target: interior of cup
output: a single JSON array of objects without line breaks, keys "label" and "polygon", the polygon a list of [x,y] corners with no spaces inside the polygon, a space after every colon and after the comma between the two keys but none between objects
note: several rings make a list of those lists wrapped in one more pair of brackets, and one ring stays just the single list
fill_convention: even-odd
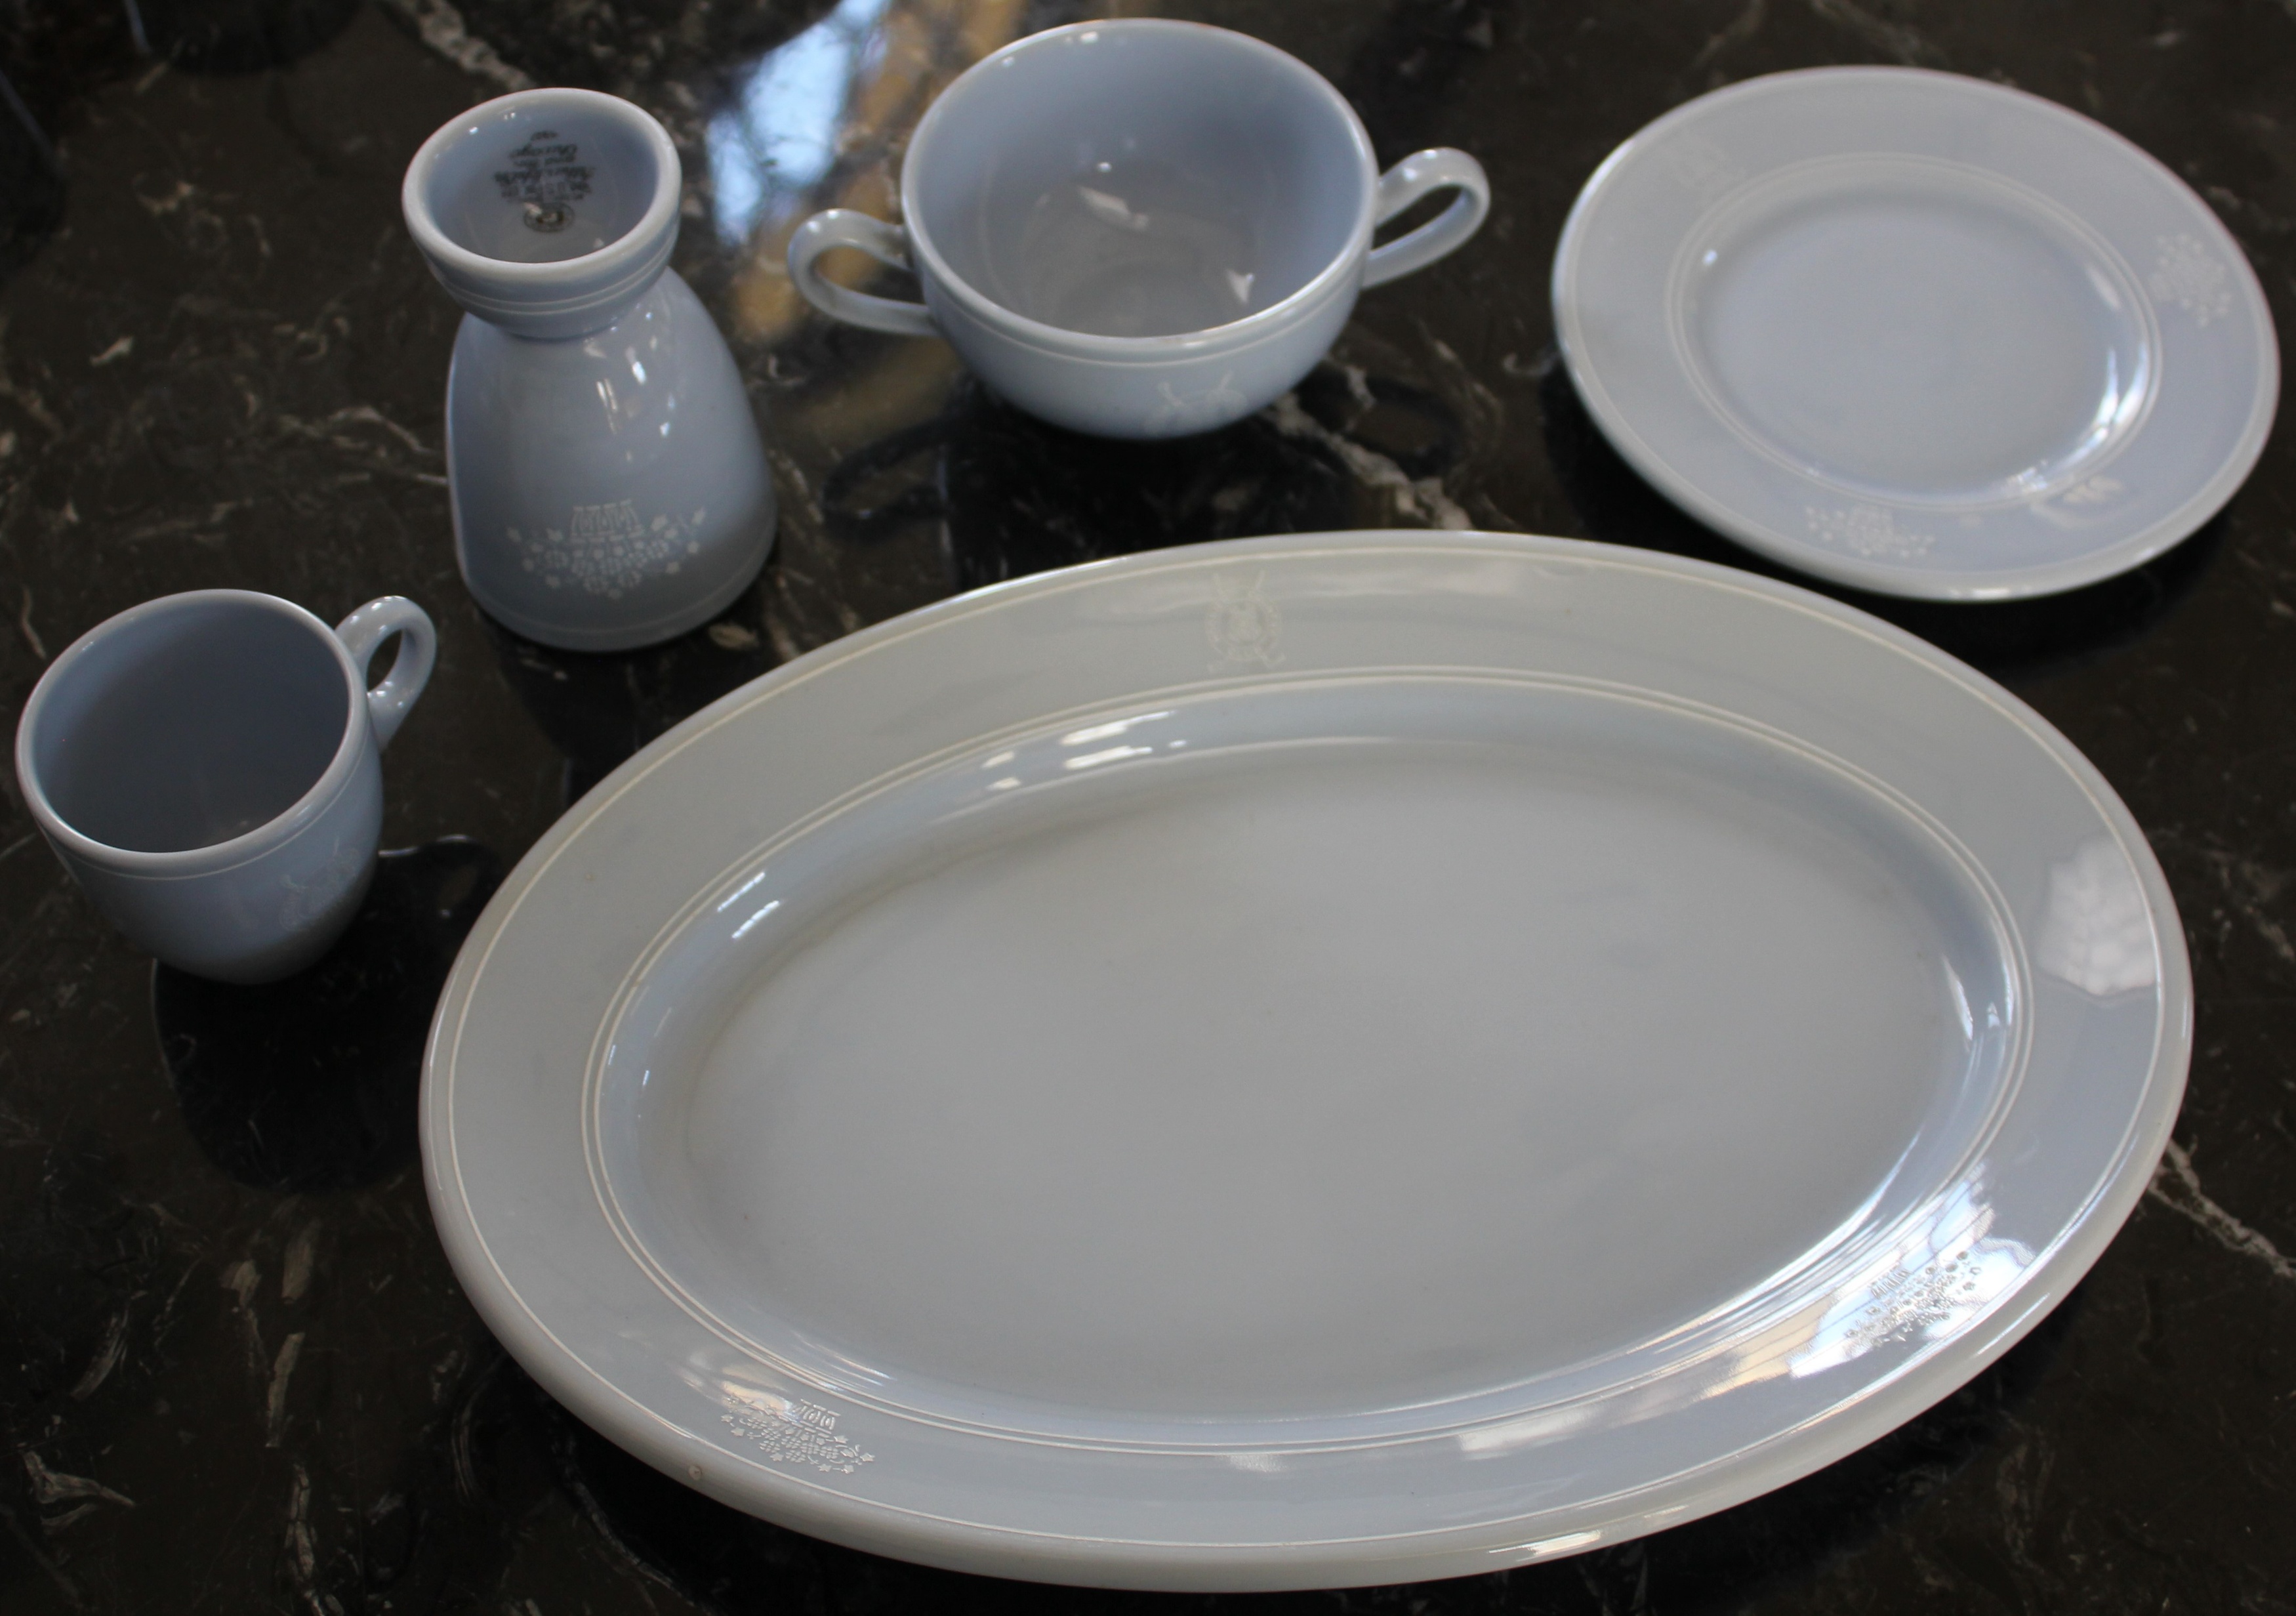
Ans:
[{"label": "interior of cup", "polygon": [[644,127],[642,112],[601,97],[545,94],[475,109],[452,140],[444,143],[420,182],[421,199],[441,232],[455,244],[487,258],[511,263],[562,262],[603,249],[637,227],[663,180],[660,155]]},{"label": "interior of cup", "polygon": [[911,221],[961,280],[1001,307],[1046,325],[1103,336],[1152,337],[1207,330],[1256,314],[1297,291],[1350,247],[1373,179],[1356,123],[1338,95],[1300,62],[1217,29],[1118,25],[1070,31],[1028,44],[982,64],[945,94],[923,152],[911,151]]},{"label": "interior of cup", "polygon": [[311,624],[254,601],[212,598],[190,602],[116,628],[65,667],[42,703],[32,741],[32,763],[49,805],[69,826],[101,844],[136,852],[173,852],[215,845],[259,827],[291,808],[323,776],[339,748],[349,717],[350,691],[335,652]]}]

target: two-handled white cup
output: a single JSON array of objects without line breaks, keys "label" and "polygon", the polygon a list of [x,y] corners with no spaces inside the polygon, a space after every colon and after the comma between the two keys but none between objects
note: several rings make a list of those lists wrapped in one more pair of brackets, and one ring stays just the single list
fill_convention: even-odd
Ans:
[{"label": "two-handled white cup", "polygon": [[[349,923],[373,874],[383,809],[379,756],[422,690],[436,656],[433,625],[416,604],[388,596],[359,607],[333,630],[300,606],[261,593],[211,588],[148,601],[95,627],[60,654],[35,687],[17,728],[15,759],[19,784],[42,833],[106,919],[139,947],[175,967],[226,983],[276,980],[316,961]],[[402,638],[388,679],[370,691],[366,670],[382,643]]]},{"label": "two-handled white cup", "polygon": [[[1476,233],[1488,208],[1488,182],[1473,157],[1449,148],[1419,152],[1381,175],[1362,121],[1330,82],[1286,53],[1238,33],[1193,22],[1138,19],[1068,25],[1028,37],[968,69],[927,111],[907,147],[899,190],[906,228],[844,209],[816,214],[791,239],[788,270],[807,299],[836,319],[886,332],[945,337],[981,379],[1016,405],[1062,427],[1113,438],[1165,439],[1221,427],[1271,402],[1310,371],[1344,326],[1359,291],[1440,259]],[[917,275],[922,304],[857,292],[824,278],[816,260],[833,246],[849,246]],[[1398,239],[1374,248],[1374,228],[1446,188],[1459,193],[1445,212]]]}]

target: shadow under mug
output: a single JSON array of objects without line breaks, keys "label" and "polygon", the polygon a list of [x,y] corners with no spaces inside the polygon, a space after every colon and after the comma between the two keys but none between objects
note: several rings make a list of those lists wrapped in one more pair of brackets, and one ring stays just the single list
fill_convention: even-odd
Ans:
[{"label": "shadow under mug", "polygon": [[[815,214],[792,235],[786,261],[796,286],[821,311],[849,324],[899,333],[943,335],[981,379],[1020,408],[1073,431],[1120,439],[1168,439],[1220,428],[1270,403],[1310,371],[1345,325],[1359,290],[1431,265],[1471,238],[1488,210],[1488,182],[1474,157],[1448,148],[1418,152],[1381,175],[1363,122],[1332,84],[1293,56],[1239,33],[1189,21],[1133,19],[1077,24],[1034,35],[968,69],[926,111],[906,149],[899,191],[906,229],[846,209]],[[857,292],[823,278],[816,259],[840,245],[916,273],[923,304]],[[1374,228],[1443,189],[1459,193],[1439,217],[1375,249]]]},{"label": "shadow under mug", "polygon": [[[430,618],[410,600],[389,595],[360,606],[332,630],[301,606],[257,592],[212,588],[150,600],[97,626],[61,652],[34,689],[16,731],[17,777],[36,821],[62,861],[111,925],[161,961],[201,977],[246,985],[282,979],[316,960],[348,924],[372,876],[381,822],[381,754],[426,684],[436,653]],[[389,678],[369,691],[366,670],[384,640],[403,636]]]}]

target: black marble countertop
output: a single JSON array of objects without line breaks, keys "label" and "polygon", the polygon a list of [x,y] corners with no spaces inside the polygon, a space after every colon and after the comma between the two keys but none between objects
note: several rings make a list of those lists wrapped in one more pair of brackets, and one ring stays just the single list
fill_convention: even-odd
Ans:
[{"label": "black marble countertop", "polygon": [[[1261,1609],[1408,1612],[2296,1612],[2296,455],[2286,415],[2249,485],[2194,539],[2130,576],[2031,604],[1954,608],[1858,600],[2003,678],[2083,747],[2128,801],[2165,865],[2191,937],[2198,988],[2197,1055],[2171,1152],[2133,1218],[2074,1296],[2001,1364],[1881,1443],[1778,1493],[1673,1531],[1512,1573],[1407,1588],[1200,1600],[1038,1587],[915,1569],[740,1517],[629,1459],[550,1403],[480,1326],[449,1273],[425,1206],[413,1123],[419,1049],[430,1005],[459,939],[502,873],[592,781],[676,719],[779,662],[872,621],[995,578],[1145,546],[1272,530],[1448,523],[1583,536],[1769,568],[1670,510],[1599,439],[1555,359],[1546,271],[1567,206],[1604,152],[1669,105],[1735,78],[1810,63],[1910,62],[2001,79],[2088,112],[2156,154],[2209,201],[2251,256],[2284,332],[2296,331],[2296,4],[2288,0],[1194,0],[1112,9],[1184,12],[1268,37],[1322,70],[1362,110],[1382,161],[1436,143],[1479,152],[1496,190],[1484,235],[1436,269],[1365,298],[1331,359],[1289,404],[1203,440],[1136,447],[1069,439],[982,397],[942,345],[833,328],[805,310],[779,267],[791,218],[832,201],[885,213],[903,135],[936,87],[1002,41],[1099,10],[1081,0],[282,0],[0,1],[0,703],[8,730],[48,658],[101,619],[152,595],[222,584],[276,592],[332,619],[378,593],[410,594],[439,619],[439,670],[387,762],[389,857],[353,933],[304,980],[237,994],[160,972],[108,931],[45,849],[9,775],[0,792],[0,1599],[7,1612],[592,1612]],[[488,624],[456,578],[441,455],[443,382],[456,316],[406,239],[397,185],[418,142],[458,109],[526,83],[579,83],[631,96],[662,117],[685,151],[689,197],[676,264],[721,321],[770,434],[783,515],[759,585],[707,629],[642,653],[584,657],[537,649]],[[752,87],[801,50],[816,89],[810,125],[761,124]]]}]

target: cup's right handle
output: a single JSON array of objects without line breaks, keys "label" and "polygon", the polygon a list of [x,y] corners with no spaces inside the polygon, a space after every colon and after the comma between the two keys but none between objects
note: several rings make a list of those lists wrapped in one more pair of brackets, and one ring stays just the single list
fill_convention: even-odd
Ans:
[{"label": "cup's right handle", "polygon": [[789,275],[808,300],[824,314],[847,324],[903,335],[938,335],[928,309],[922,304],[855,291],[824,279],[815,265],[819,255],[835,246],[854,247],[893,268],[913,269],[905,229],[855,210],[833,208],[808,217],[791,236],[786,255]]},{"label": "cup's right handle", "polygon": [[364,680],[380,645],[395,635],[403,636],[400,648],[385,681],[365,693],[378,750],[385,749],[423,689],[434,665],[436,651],[435,628],[427,614],[411,600],[396,595],[378,598],[354,610],[335,629]]},{"label": "cup's right handle", "polygon": [[1375,201],[1375,223],[1385,223],[1431,192],[1455,188],[1461,193],[1441,214],[1428,223],[1369,252],[1362,284],[1371,287],[1417,270],[1449,254],[1477,233],[1489,209],[1489,185],[1483,168],[1472,155],[1454,148],[1421,151],[1394,166],[1379,179]]}]

